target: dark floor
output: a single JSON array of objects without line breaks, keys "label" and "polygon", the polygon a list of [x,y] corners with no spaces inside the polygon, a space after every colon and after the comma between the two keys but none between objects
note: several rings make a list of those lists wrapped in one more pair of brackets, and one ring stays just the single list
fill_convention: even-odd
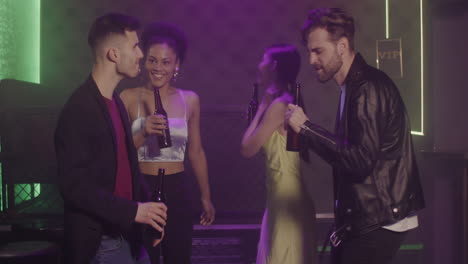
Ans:
[{"label": "dark floor", "polygon": [[[245,218],[231,218],[219,217],[214,225],[208,226],[195,225],[194,227],[192,264],[250,264],[255,263],[256,252],[260,229],[260,220],[258,215]],[[0,241],[39,240],[60,241],[61,237],[61,230],[58,223],[50,222],[46,223],[39,221],[32,224],[25,220],[22,224],[22,229],[13,226],[5,225],[0,225]],[[425,248],[423,243],[417,239],[418,235],[415,231],[413,235],[411,232],[398,253],[393,263],[404,264],[415,264],[424,263],[423,259],[423,255]],[[317,245],[314,249],[312,244],[310,249],[319,251],[322,247],[323,241],[330,227],[331,220],[330,215],[322,214],[317,217],[316,225]],[[328,263],[329,255],[329,247],[327,247],[324,253],[324,263]],[[0,262],[3,264],[2,259],[0,254]],[[54,261],[44,263],[58,263]]]}]

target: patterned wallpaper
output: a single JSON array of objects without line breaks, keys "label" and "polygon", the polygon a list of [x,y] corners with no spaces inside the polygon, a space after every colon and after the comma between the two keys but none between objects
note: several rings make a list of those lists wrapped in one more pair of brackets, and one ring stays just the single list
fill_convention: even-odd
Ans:
[{"label": "patterned wallpaper", "polygon": [[[303,55],[303,65],[299,79],[304,88],[304,96],[311,119],[329,129],[333,128],[338,98],[338,90],[333,83],[323,85],[316,82],[299,37],[299,30],[310,8],[325,6],[344,7],[357,17],[356,47],[370,63],[375,65],[375,40],[385,38],[384,1],[367,0],[359,1],[319,1],[297,0],[293,1],[275,0],[179,0],[175,1],[145,0],[130,1],[126,0],[80,0],[47,0],[42,3],[42,83],[63,100],[88,76],[91,65],[91,57],[86,42],[87,30],[95,17],[111,11],[122,12],[136,16],[144,23],[157,20],[176,23],[186,31],[189,41],[189,49],[186,62],[182,66],[180,78],[177,83],[180,88],[194,90],[200,95],[202,106],[202,126],[203,140],[209,163],[214,202],[219,211],[250,211],[261,212],[264,206],[263,163],[261,155],[250,161],[241,158],[239,152],[240,138],[245,126],[244,111],[250,95],[252,83],[255,79],[256,67],[265,47],[278,42],[287,42],[297,45]],[[332,205],[330,167],[315,156],[310,164],[303,164],[308,186],[315,201],[318,212],[331,212]],[[121,88],[133,85],[138,81],[122,82]]]}]

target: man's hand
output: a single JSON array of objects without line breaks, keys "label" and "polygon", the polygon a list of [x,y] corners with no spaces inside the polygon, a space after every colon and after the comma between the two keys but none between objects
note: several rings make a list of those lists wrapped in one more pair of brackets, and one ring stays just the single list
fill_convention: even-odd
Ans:
[{"label": "man's hand", "polygon": [[161,238],[157,239],[154,240],[152,246],[155,247],[163,240],[165,232],[164,233],[164,229],[163,232],[161,234]]},{"label": "man's hand", "polygon": [[163,228],[166,224],[167,214],[167,208],[165,204],[161,203],[149,202],[144,203],[138,203],[137,213],[135,218],[135,222],[150,225],[158,231],[163,232]]},{"label": "man's hand", "polygon": [[144,124],[144,134],[147,135],[151,135],[155,134],[159,135],[163,135],[163,130],[166,129],[167,125],[167,121],[163,115],[151,115],[147,117],[146,118]]},{"label": "man's hand", "polygon": [[299,133],[301,129],[301,125],[302,125],[308,120],[309,120],[307,116],[304,113],[302,108],[293,104],[288,104],[288,109],[285,114],[285,123],[289,124],[290,127],[297,133]]}]

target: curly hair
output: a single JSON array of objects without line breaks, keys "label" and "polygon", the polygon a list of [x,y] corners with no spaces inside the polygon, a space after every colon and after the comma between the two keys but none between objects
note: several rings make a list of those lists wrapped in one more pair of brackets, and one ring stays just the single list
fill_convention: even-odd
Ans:
[{"label": "curly hair", "polygon": [[141,37],[142,48],[144,53],[147,54],[148,50],[152,45],[157,44],[166,44],[173,49],[181,64],[185,59],[187,50],[187,39],[185,34],[180,28],[175,25],[167,23],[159,22],[155,22],[150,24],[145,27]]}]

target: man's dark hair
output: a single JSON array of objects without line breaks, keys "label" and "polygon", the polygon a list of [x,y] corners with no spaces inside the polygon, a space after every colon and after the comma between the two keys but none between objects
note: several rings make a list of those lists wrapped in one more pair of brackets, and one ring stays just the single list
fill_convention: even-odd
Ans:
[{"label": "man's dark hair", "polygon": [[160,22],[155,22],[146,26],[142,34],[141,39],[142,46],[143,52],[146,56],[150,47],[155,44],[166,44],[174,50],[178,59],[181,64],[185,60],[187,49],[187,39],[185,33],[177,26],[172,24]]},{"label": "man's dark hair", "polygon": [[350,46],[351,50],[354,50],[354,35],[355,31],[353,18],[347,14],[340,8],[318,8],[310,11],[307,19],[305,23],[302,28],[302,40],[306,46],[309,33],[317,28],[321,28],[326,30],[330,35],[332,40],[336,42],[343,37],[347,38]]},{"label": "man's dark hair", "polygon": [[99,44],[109,36],[115,34],[125,35],[125,31],[137,31],[140,27],[140,23],[136,18],[129,16],[117,13],[109,13],[97,18],[92,25],[89,31],[88,36],[88,43],[93,51],[94,52]]},{"label": "man's dark hair", "polygon": [[301,57],[296,47],[290,44],[274,44],[267,48],[267,52],[270,54],[271,58],[277,62],[276,66],[278,77],[278,81],[286,84],[290,84],[294,85],[300,69],[301,61]]}]

